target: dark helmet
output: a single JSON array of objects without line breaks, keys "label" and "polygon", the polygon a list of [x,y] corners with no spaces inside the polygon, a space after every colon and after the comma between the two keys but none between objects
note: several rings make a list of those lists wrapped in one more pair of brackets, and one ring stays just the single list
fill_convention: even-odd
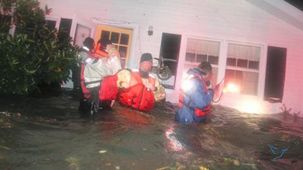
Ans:
[{"label": "dark helmet", "polygon": [[87,37],[83,42],[83,46],[85,46],[90,50],[92,50],[94,47],[94,39],[93,39],[89,37]]},{"label": "dark helmet", "polygon": [[201,69],[203,75],[205,75],[212,72],[212,67],[210,63],[206,61],[204,61],[200,63],[198,67],[200,69]]},{"label": "dark helmet", "polygon": [[144,61],[151,61],[152,63],[152,58],[153,60],[152,55],[151,53],[144,53],[141,55],[140,62],[140,63]]}]

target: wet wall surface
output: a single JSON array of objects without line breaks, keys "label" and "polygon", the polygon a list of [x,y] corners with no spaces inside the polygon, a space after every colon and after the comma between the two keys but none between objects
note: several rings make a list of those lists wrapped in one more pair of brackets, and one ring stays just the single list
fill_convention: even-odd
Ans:
[{"label": "wet wall surface", "polygon": [[78,111],[78,101],[69,95],[63,95],[59,97],[45,98],[29,98],[13,97],[0,99],[0,169],[69,169],[73,170],[86,169],[96,170],[101,169],[117,170],[122,169],[132,169],[136,170],[149,169],[167,170],[172,169],[269,169],[303,169],[303,120],[287,113],[271,115],[260,115],[243,113],[217,105],[205,124],[180,125],[174,121],[175,106],[169,103],[158,104],[154,110],[149,113],[142,113],[116,104],[112,110],[100,110],[94,122],[80,117]]}]

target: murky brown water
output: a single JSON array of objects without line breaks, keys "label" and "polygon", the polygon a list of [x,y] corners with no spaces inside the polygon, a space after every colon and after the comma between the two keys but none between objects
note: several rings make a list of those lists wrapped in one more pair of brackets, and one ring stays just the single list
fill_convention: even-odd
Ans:
[{"label": "murky brown water", "polygon": [[[175,123],[174,118],[175,107],[168,103],[159,105],[149,114],[139,112],[116,105],[113,110],[101,111],[97,116],[95,122],[79,118],[78,109],[78,102],[66,94],[60,97],[40,99],[30,98],[18,98],[0,99],[0,169],[70,169],[75,170],[82,169],[86,170],[105,169],[132,169],[136,170],[155,169],[161,170],[178,169],[303,169],[303,120],[289,115],[283,114],[269,116],[244,114],[221,106],[216,106],[213,113],[205,124],[181,125]],[[288,149],[281,159],[272,160],[280,155],[282,148]],[[277,154],[271,152],[269,145],[277,147]]]}]

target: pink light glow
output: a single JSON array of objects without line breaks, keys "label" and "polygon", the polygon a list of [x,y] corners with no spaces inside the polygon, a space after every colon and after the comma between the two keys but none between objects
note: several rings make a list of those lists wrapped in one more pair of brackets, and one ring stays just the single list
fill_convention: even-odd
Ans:
[{"label": "pink light glow", "polygon": [[254,113],[259,114],[264,112],[264,108],[261,103],[261,102],[255,99],[255,100],[248,98],[238,102],[238,108],[241,112],[250,113]]},{"label": "pink light glow", "polygon": [[[247,113],[253,113],[257,114],[264,113],[265,108],[261,101],[258,98],[245,95],[241,95],[242,97],[236,99],[237,102],[236,102],[235,106],[239,111]],[[236,96],[241,93],[241,87],[236,83],[232,82],[228,82],[225,86],[223,90],[223,92],[227,94],[228,93],[233,94],[237,95],[232,97],[236,97]]]}]

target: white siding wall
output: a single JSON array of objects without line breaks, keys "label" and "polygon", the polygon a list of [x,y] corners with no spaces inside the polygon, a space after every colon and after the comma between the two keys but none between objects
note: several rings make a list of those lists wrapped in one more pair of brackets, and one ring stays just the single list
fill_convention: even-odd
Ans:
[{"label": "white siding wall", "polygon": [[[159,55],[162,32],[181,34],[182,36],[179,67],[183,64],[185,52],[186,39],[193,36],[217,40],[221,42],[221,57],[224,57],[227,43],[231,41],[255,44],[259,45],[263,48],[262,57],[266,56],[266,49],[268,45],[287,48],[287,57],[286,76],[283,103],[295,111],[303,111],[302,99],[303,91],[303,69],[302,65],[303,61],[303,49],[301,44],[303,41],[303,26],[301,29],[279,19],[280,15],[275,16],[273,12],[264,10],[257,6],[263,0],[256,0],[256,4],[250,0],[164,0],[63,0],[40,0],[42,7],[46,4],[53,9],[51,16],[71,18],[75,21],[86,21],[91,23],[95,16],[100,23],[128,26],[134,29],[134,35],[133,48],[131,55],[130,67],[136,67],[141,53],[146,52],[151,52],[155,58]],[[281,7],[289,11],[295,11],[290,15],[298,18],[303,16],[295,9],[281,0],[276,0],[277,4]],[[151,37],[147,35],[148,25],[154,27],[154,33]],[[176,84],[180,84],[180,79],[178,79]],[[260,66],[265,68],[265,63]],[[259,79],[264,80],[264,75]],[[267,4],[271,1],[265,0]],[[171,93],[177,95],[176,91]],[[259,86],[264,87],[264,83]],[[303,19],[299,20],[303,23]],[[92,24],[88,24],[93,28]],[[266,61],[264,57],[262,61]],[[223,76],[219,74],[219,78]],[[171,98],[178,98],[174,96]]]}]

